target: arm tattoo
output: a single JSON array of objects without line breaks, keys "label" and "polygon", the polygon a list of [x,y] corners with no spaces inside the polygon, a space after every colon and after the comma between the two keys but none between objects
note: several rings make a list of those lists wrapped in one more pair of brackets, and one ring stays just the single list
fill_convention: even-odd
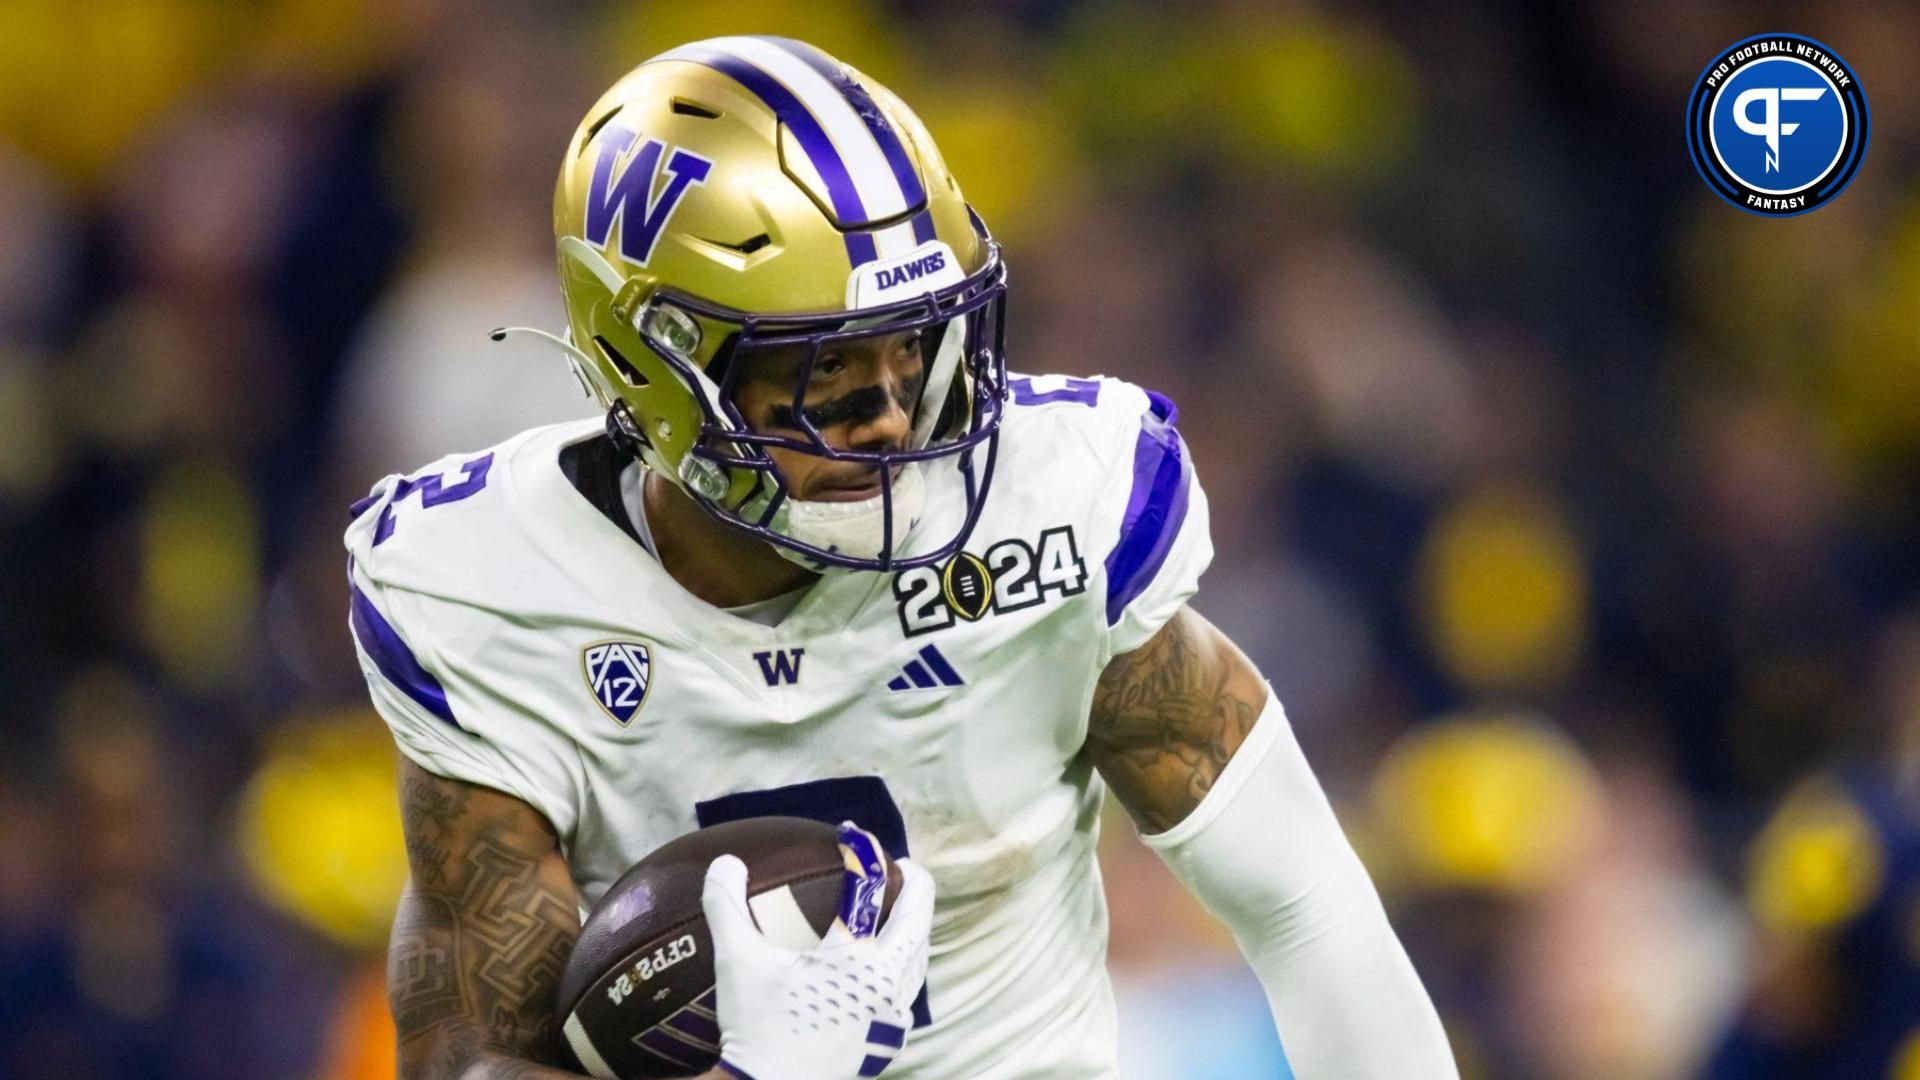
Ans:
[{"label": "arm tattoo", "polygon": [[388,985],[399,1042],[403,1078],[526,1078],[571,1076],[538,1064],[553,1060],[557,1036],[555,997],[558,982],[579,928],[575,893],[552,829],[536,812],[518,800],[485,789],[433,776],[410,762],[402,762],[402,820],[413,878],[397,911],[389,952]]},{"label": "arm tattoo", "polygon": [[1180,823],[1204,798],[1265,707],[1267,689],[1255,668],[1223,634],[1190,609],[1183,608],[1145,646],[1112,659],[1096,686],[1086,747],[1093,763],[1142,829],[1160,833]]}]

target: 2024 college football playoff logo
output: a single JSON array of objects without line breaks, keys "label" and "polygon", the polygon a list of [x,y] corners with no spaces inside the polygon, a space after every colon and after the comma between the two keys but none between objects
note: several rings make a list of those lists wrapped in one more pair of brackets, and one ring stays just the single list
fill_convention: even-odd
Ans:
[{"label": "2024 college football playoff logo", "polygon": [[1075,596],[1085,590],[1088,573],[1071,526],[1058,526],[1042,531],[1035,542],[1013,537],[996,542],[981,556],[959,551],[943,565],[918,567],[896,573],[892,582],[903,636],[914,637],[997,614],[1025,609],[1052,599]]},{"label": "2024 college football playoff logo", "polygon": [[651,652],[645,644],[632,641],[607,641],[587,645],[582,652],[583,672],[587,683],[598,703],[606,713],[622,726],[627,726],[644,703],[651,680]]},{"label": "2024 college football playoff logo", "polygon": [[1815,210],[1837,196],[1855,176],[1865,155],[1870,124],[1866,98],[1853,69],[1822,43],[1797,34],[1764,34],[1731,45],[1706,66],[1690,99],[1688,115],[1689,150],[1697,170],[1718,195],[1745,211],[1766,216],[1791,216]]}]

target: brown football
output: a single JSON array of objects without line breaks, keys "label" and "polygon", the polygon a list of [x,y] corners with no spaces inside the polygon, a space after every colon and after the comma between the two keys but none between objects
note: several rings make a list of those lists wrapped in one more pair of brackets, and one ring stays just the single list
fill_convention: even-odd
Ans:
[{"label": "brown football", "polygon": [[[730,852],[749,867],[749,906],[763,934],[791,948],[811,948],[835,922],[841,898],[844,866],[834,826],[796,817],[756,817],[705,827],[669,842],[642,859],[611,886],[588,917],[561,980],[558,1004],[564,1048],[590,1076],[628,1080],[698,1076],[718,1064],[720,1029],[716,1012],[712,944],[701,903],[705,872],[715,857]],[[901,884],[897,868],[890,863],[883,912],[890,910]]]}]

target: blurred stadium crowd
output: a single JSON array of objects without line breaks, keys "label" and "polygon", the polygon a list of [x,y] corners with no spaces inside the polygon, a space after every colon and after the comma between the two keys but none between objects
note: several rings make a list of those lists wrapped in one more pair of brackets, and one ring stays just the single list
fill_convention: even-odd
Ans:
[{"label": "blurred stadium crowd", "polygon": [[[344,622],[343,508],[380,476],[587,409],[558,355],[485,337],[498,324],[560,325],[548,210],[556,157],[586,104],[628,65],[680,41],[740,30],[805,36],[892,84],[926,119],[1013,266],[1012,356],[1018,370],[1121,374],[1175,397],[1213,506],[1219,557],[1196,606],[1242,641],[1274,681],[1447,1020],[1468,1078],[1920,1077],[1920,853],[1920,186],[1920,7],[1886,0],[1784,5],[1646,0],[1098,3],[871,0],[505,3],[494,0],[8,0],[0,6],[0,881],[0,1078],[390,1077],[380,953],[403,869],[385,730],[367,705]],[[1763,221],[1714,199],[1686,161],[1683,100],[1715,48],[1770,29],[1813,34],[1853,63],[1874,110],[1867,164],[1845,197],[1810,217]],[[1264,1001],[1234,952],[1116,817],[1104,835],[1128,1065],[1140,1080],[1281,1075]]]}]

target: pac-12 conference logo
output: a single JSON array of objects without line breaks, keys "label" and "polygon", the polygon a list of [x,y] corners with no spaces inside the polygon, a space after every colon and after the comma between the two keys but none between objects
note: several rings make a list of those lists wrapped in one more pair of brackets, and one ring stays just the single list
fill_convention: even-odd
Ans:
[{"label": "pac-12 conference logo", "polygon": [[1743,40],[1725,50],[1707,65],[1691,96],[1688,115],[1689,148],[1696,168],[1714,191],[1743,210],[1769,216],[1791,216],[1814,210],[1839,194],[1854,177],[1865,155],[1870,121],[1865,95],[1853,70],[1821,42],[1794,34],[1766,34]]},{"label": "pac-12 conference logo", "polygon": [[604,711],[623,727],[629,725],[646,698],[652,676],[650,651],[645,644],[633,641],[604,641],[586,646],[582,651],[583,675],[596,700]]}]

